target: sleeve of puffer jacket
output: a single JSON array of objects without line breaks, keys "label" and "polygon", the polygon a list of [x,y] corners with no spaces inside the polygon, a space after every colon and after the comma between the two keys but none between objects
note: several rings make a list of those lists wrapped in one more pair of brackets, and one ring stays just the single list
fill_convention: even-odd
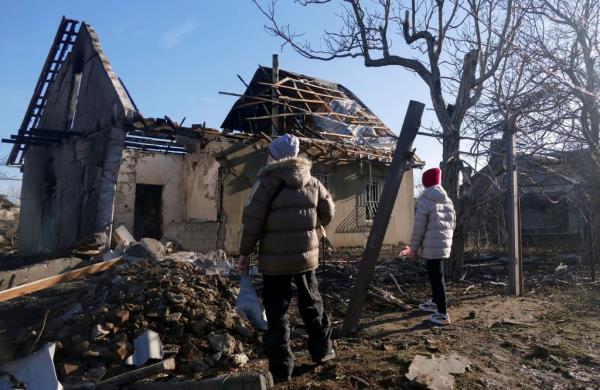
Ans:
[{"label": "sleeve of puffer jacket", "polygon": [[242,223],[240,235],[240,243],[239,247],[241,255],[249,255],[254,249],[261,236],[264,223],[268,213],[270,194],[260,177],[259,177],[252,189],[245,206],[242,217]]},{"label": "sleeve of puffer jacket", "polygon": [[449,199],[449,206],[451,211],[452,221],[452,229],[454,230],[456,227],[456,214],[452,200]]},{"label": "sleeve of puffer jacket", "polygon": [[424,202],[417,202],[417,206],[415,214],[415,218],[411,240],[410,246],[414,251],[418,250],[421,246],[423,240],[427,225],[428,221],[428,211],[425,206]]},{"label": "sleeve of puffer jacket", "polygon": [[332,198],[330,194],[320,181],[316,180],[318,185],[318,189],[319,195],[317,207],[317,214],[322,226],[327,226],[331,221],[335,213],[335,206]]}]

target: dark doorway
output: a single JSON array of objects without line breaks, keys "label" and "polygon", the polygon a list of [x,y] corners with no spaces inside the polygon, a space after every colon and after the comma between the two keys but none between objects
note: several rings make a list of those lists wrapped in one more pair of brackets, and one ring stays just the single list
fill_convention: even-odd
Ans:
[{"label": "dark doorway", "polygon": [[154,238],[158,240],[162,238],[162,192],[163,186],[157,185],[136,184],[135,208],[134,219],[134,237],[137,241],[145,237]]}]

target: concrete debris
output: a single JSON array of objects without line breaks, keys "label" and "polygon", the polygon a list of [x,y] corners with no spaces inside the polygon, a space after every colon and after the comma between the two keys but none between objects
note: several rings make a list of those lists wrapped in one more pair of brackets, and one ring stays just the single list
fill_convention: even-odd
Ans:
[{"label": "concrete debris", "polygon": [[231,356],[231,360],[234,365],[238,367],[241,367],[248,363],[249,359],[247,355],[243,353],[239,353]]},{"label": "concrete debris", "polygon": [[159,334],[151,330],[146,330],[134,340],[134,353],[126,360],[126,364],[139,367],[145,364],[149,359],[162,359],[164,354],[163,347]]},{"label": "concrete debris", "polygon": [[[260,345],[260,336],[248,321],[238,315],[235,309],[238,281],[218,274],[206,275],[193,262],[202,255],[195,255],[194,261],[172,260],[170,255],[162,261],[150,260],[149,256],[136,262],[112,268],[100,274],[93,275],[84,280],[91,288],[82,288],[83,294],[67,295],[56,307],[48,308],[53,312],[69,314],[50,317],[40,341],[56,341],[59,351],[56,362],[61,381],[70,385],[85,386],[136,370],[126,364],[127,359],[136,367],[153,360],[174,358],[175,368],[166,371],[168,378],[195,375],[206,377],[227,373],[233,368],[247,364],[247,360],[255,358]],[[32,343],[37,335],[28,333],[23,340],[14,341],[16,350]],[[71,362],[77,362],[77,367],[70,366]],[[221,261],[218,257],[209,260]],[[100,372],[103,366],[107,372]]]},{"label": "concrete debris", "polygon": [[200,272],[206,275],[220,275],[227,276],[233,268],[233,264],[232,264],[223,250],[218,250],[214,251],[210,251],[205,254],[200,254],[193,252],[178,252],[167,256],[168,259],[190,262],[197,266]]},{"label": "concrete debris", "polygon": [[436,390],[449,390],[454,389],[455,379],[453,375],[458,374],[462,374],[470,365],[469,361],[455,353],[451,353],[453,354],[430,358],[420,355],[415,356],[406,375],[409,380],[417,382],[425,386],[429,389]]},{"label": "concrete debris", "polygon": [[153,260],[161,260],[165,258],[166,252],[164,245],[159,241],[155,239],[149,238],[142,238],[140,241],[140,245],[147,251]]},{"label": "concrete debris", "polygon": [[227,261],[216,261],[209,259],[205,259],[199,258],[194,261],[194,264],[198,267],[200,271],[206,275],[228,275],[233,268],[233,266]]},{"label": "concrete debris", "polygon": [[114,239],[117,244],[122,244],[126,246],[136,241],[132,235],[129,232],[124,225],[120,225],[117,229],[114,229],[113,234]]},{"label": "concrete debris", "polygon": [[0,372],[6,372],[12,375],[13,379],[6,376],[0,376],[0,390],[6,390],[18,388],[14,383],[25,385],[21,388],[45,390],[60,390],[64,388],[58,380],[53,362],[56,346],[54,343],[48,343],[39,350],[28,356],[0,366]]}]

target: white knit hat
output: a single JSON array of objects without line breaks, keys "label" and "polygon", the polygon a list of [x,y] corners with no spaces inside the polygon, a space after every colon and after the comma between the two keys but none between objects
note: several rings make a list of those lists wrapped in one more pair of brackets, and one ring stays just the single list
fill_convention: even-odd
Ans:
[{"label": "white knit hat", "polygon": [[268,147],[270,155],[277,160],[286,158],[295,157],[299,154],[299,141],[297,137],[289,134],[286,134],[275,139],[270,143]]}]

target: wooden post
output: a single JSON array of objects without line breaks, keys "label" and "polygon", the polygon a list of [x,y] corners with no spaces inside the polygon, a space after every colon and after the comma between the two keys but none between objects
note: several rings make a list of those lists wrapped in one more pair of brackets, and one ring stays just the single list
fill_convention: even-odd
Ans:
[{"label": "wooden post", "polygon": [[508,245],[509,265],[509,293],[517,296],[521,296],[523,292],[523,273],[522,269],[520,219],[520,206],[518,191],[518,175],[515,157],[516,139],[516,133],[513,126],[509,131],[507,139],[507,175],[508,179],[507,204]]},{"label": "wooden post", "polygon": [[[280,134],[278,123],[279,106],[275,103],[271,103],[271,115],[272,119],[271,134],[272,136],[276,136]],[[272,59],[272,84],[275,85],[279,82],[279,62],[277,54],[273,54]],[[277,88],[272,86],[271,91],[271,98],[273,102],[277,102],[278,100]]]},{"label": "wooden post", "polygon": [[383,190],[375,217],[359,267],[358,277],[351,294],[351,301],[345,316],[342,332],[345,336],[355,332],[358,324],[373,271],[377,261],[401,183],[404,172],[410,168],[410,161],[411,156],[410,149],[418,131],[425,104],[411,100],[397,142],[391,165],[388,170]]}]

